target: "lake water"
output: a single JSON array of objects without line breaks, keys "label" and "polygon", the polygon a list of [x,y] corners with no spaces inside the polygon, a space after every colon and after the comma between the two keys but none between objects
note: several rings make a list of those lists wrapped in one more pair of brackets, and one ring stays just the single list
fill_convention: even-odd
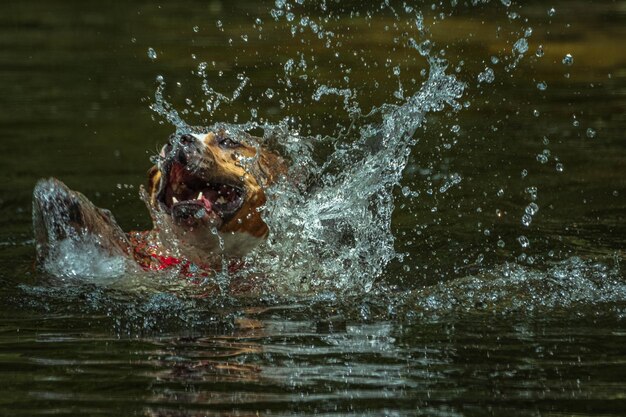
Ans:
[{"label": "lake water", "polygon": [[[626,409],[626,221],[626,1],[457,1],[428,3],[328,1],[244,1],[114,2],[25,0],[0,4],[0,169],[0,415],[241,416],[255,415],[622,416]],[[245,124],[256,134],[272,133],[273,144],[318,183],[305,193],[277,186],[266,213],[273,232],[270,242],[249,259],[269,282],[260,295],[212,294],[174,274],[92,274],[94,259],[69,252],[66,273],[55,276],[36,267],[31,221],[31,192],[38,178],[55,176],[112,212],[125,231],[151,228],[149,216],[138,196],[152,157],[176,128],[163,117],[165,102],[190,125]]]}]

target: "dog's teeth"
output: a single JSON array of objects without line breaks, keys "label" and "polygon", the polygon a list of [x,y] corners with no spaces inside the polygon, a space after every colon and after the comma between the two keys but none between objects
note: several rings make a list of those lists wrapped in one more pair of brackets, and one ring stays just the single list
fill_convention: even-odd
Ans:
[{"label": "dog's teeth", "polygon": [[172,200],[173,204],[177,203],[180,201],[174,196],[173,195]]},{"label": "dog's teeth", "polygon": [[217,203],[222,204],[226,203],[227,201],[222,195],[220,198],[216,200]]},{"label": "dog's teeth", "polygon": [[197,197],[197,200],[202,200],[203,196],[203,193],[201,192],[200,191]]}]

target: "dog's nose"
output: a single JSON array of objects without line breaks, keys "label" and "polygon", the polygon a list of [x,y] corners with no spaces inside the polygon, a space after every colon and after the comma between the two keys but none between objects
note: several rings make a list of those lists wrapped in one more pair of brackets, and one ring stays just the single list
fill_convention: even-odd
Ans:
[{"label": "dog's nose", "polygon": [[199,160],[207,159],[207,155],[205,155],[204,135],[202,135],[191,133],[184,133],[186,134],[171,135],[169,142],[169,157],[181,164],[186,165],[192,163],[198,163]]},{"label": "dog's nose", "polygon": [[184,133],[186,134],[174,134],[170,136],[169,141],[170,145],[174,147],[193,147],[200,148],[204,143],[204,138],[205,134]]},{"label": "dog's nose", "polygon": [[180,135],[174,134],[170,136],[169,140],[169,144],[173,147],[184,146],[188,146],[194,144],[197,140],[193,135],[189,134],[184,134]]},{"label": "dog's nose", "polygon": [[195,144],[196,140],[196,138],[190,134],[184,134],[180,136],[179,143],[182,145],[188,145]]}]

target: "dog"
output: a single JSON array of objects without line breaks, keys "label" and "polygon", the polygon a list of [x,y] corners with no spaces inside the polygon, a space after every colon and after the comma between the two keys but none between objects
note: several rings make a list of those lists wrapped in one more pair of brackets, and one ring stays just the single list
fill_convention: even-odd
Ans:
[{"label": "dog", "polygon": [[159,270],[175,267],[186,273],[199,270],[212,271],[221,269],[224,258],[235,263],[267,238],[269,230],[260,213],[268,199],[264,191],[287,173],[287,164],[281,156],[258,145],[258,138],[242,133],[234,135],[222,128],[188,128],[189,132],[173,134],[156,158],[155,165],[149,170],[147,187],[141,187],[140,193],[148,208],[154,225],[152,230],[124,232],[116,222],[110,211],[96,207],[82,194],[72,190],[55,178],[40,180],[35,187],[33,194],[33,224],[38,262],[43,265],[54,253],[56,245],[66,240],[77,242],[90,242],[109,255],[126,257],[145,270]]}]

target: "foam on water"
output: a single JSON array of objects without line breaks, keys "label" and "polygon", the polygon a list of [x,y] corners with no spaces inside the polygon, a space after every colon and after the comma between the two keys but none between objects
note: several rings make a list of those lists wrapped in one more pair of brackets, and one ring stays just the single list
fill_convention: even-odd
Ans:
[{"label": "foam on water", "polygon": [[123,277],[126,273],[133,272],[133,268],[129,268],[129,263],[126,258],[110,254],[103,250],[97,243],[97,237],[89,235],[69,238],[56,241],[47,257],[43,266],[46,271],[56,277],[76,279],[85,279],[106,282],[112,279]]},{"label": "foam on water", "polygon": [[[446,318],[478,317],[484,313],[488,319],[495,316],[536,317],[561,313],[581,317],[603,313],[626,317],[626,283],[617,257],[604,263],[588,261],[575,257],[555,263],[544,270],[511,263],[507,263],[484,272],[408,291],[395,290],[382,284],[374,286],[369,293],[326,291],[295,295],[276,293],[261,299],[254,297],[233,298],[227,297],[198,297],[198,287],[185,286],[178,280],[178,285],[160,275],[140,278],[127,276],[112,286],[96,281],[97,285],[87,285],[75,280],[66,280],[50,287],[21,285],[22,290],[28,297],[20,297],[19,304],[61,313],[76,314],[76,308],[87,314],[101,314],[112,319],[120,336],[140,335],[147,331],[164,331],[183,328],[200,331],[218,328],[233,328],[236,319],[247,306],[254,307],[245,314],[253,317],[257,314],[271,314],[273,319],[303,314],[307,317],[329,318],[329,308],[333,316],[349,320],[377,320],[403,322],[439,320]],[[80,300],[69,304],[67,300]]]},{"label": "foam on water", "polygon": [[585,306],[602,305],[612,305],[620,315],[624,315],[624,302],[626,298],[626,283],[623,277],[618,257],[605,263],[589,261],[575,256],[548,266],[544,269],[533,268],[513,263],[507,263],[482,273],[427,287],[423,289],[409,292],[398,303],[399,310],[408,317],[413,318],[463,313],[488,312],[494,314],[540,314],[549,311],[580,309],[579,315],[585,314],[586,310]]}]

